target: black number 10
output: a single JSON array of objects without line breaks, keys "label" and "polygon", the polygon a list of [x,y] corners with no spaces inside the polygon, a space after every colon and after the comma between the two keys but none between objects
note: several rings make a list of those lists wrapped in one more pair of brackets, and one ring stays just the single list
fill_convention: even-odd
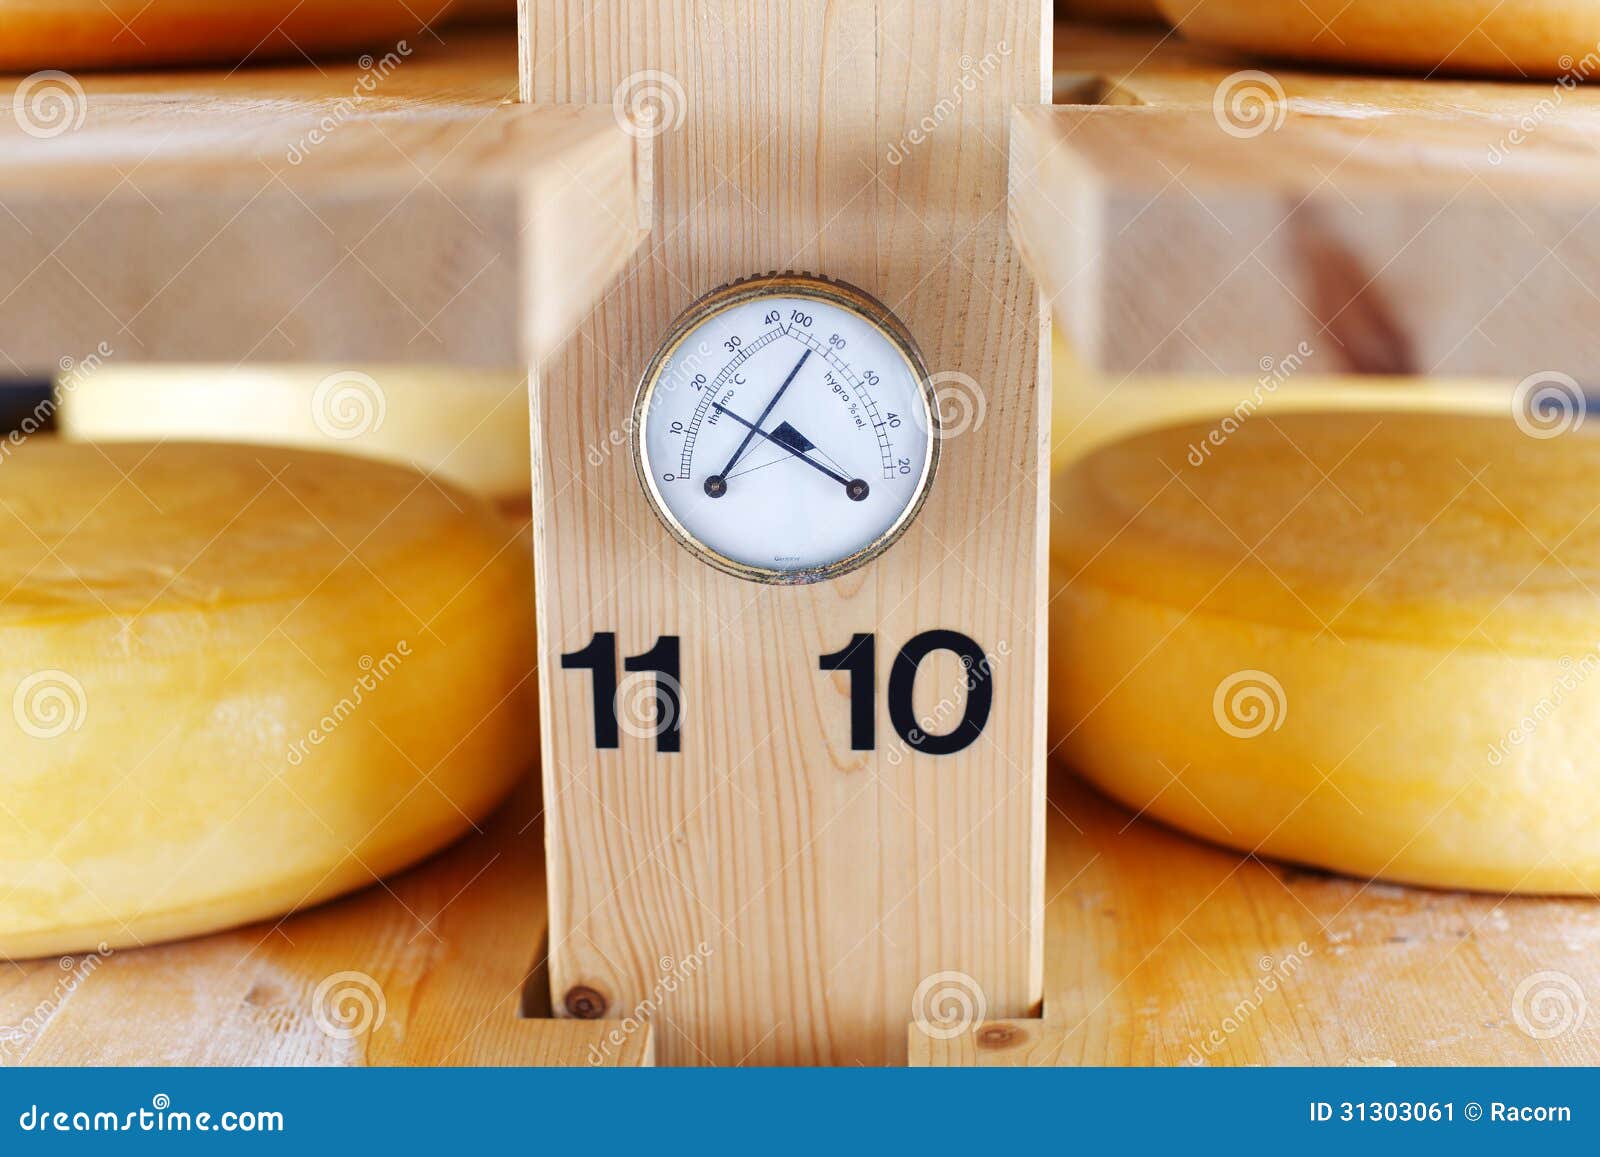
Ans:
[{"label": "black number 10", "polygon": [[[897,654],[892,665],[888,689],[888,706],[891,723],[902,740],[912,749],[931,755],[950,755],[965,749],[980,737],[993,707],[993,689],[989,661],[979,644],[966,635],[946,630],[932,630],[913,637]],[[915,717],[913,694],[918,670],[928,655],[943,649],[956,654],[967,671],[965,710],[954,728],[942,734],[929,734]],[[856,634],[842,651],[820,657],[821,670],[849,672],[851,679],[851,749],[865,752],[876,748],[876,637],[872,634]]]}]

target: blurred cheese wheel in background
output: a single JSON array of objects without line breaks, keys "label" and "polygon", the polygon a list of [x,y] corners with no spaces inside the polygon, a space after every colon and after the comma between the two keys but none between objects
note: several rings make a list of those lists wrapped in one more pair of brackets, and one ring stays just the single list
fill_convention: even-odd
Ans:
[{"label": "blurred cheese wheel in background", "polygon": [[1296,413],[1250,419],[1216,446],[1207,423],[1165,428],[1102,447],[1057,477],[1054,500],[1051,712],[1057,753],[1126,806],[1223,844],[1347,873],[1452,888],[1561,893],[1600,890],[1600,651],[1600,434],[1493,417],[1433,414]]},{"label": "blurred cheese wheel in background", "polygon": [[450,9],[450,0],[0,0],[0,71],[121,67],[160,64],[214,63],[227,64],[282,58],[300,59],[322,53],[379,46],[420,32]]},{"label": "blurred cheese wheel in background", "polygon": [[480,23],[515,22],[517,8],[516,0],[455,0],[450,9],[449,15],[452,23]]},{"label": "blurred cheese wheel in background", "polygon": [[1145,22],[1161,20],[1161,16],[1154,0],[1057,0],[1056,13],[1058,17],[1119,22]]},{"label": "blurred cheese wheel in background", "polygon": [[1189,40],[1256,53],[1307,61],[1449,73],[1552,77],[1582,69],[1576,78],[1585,79],[1600,66],[1600,5],[1593,0],[1328,0],[1158,0],[1162,12]]},{"label": "blurred cheese wheel in background", "polygon": [[532,576],[515,530],[474,497],[430,483],[409,469],[352,457],[274,448],[171,443],[92,446],[39,437],[6,446],[0,478],[0,799],[0,956],[14,958],[147,943],[267,918],[369,884],[441,847],[474,825],[534,763],[536,745]]},{"label": "blurred cheese wheel in background", "polygon": [[1265,368],[1257,378],[1180,376],[1159,377],[1098,374],[1080,365],[1058,332],[1053,354],[1052,467],[1057,470],[1099,446],[1154,427],[1214,419],[1219,431],[1251,415],[1275,415],[1304,410],[1410,410],[1504,415],[1510,406],[1515,384],[1496,380],[1443,380],[1430,378],[1316,377],[1299,373],[1291,361]]},{"label": "blurred cheese wheel in background", "polygon": [[525,506],[531,486],[530,442],[526,376],[507,372],[381,368],[370,372],[293,367],[190,368],[100,366],[94,372],[67,376],[58,382],[58,426],[63,437],[84,442],[175,439],[267,443],[346,453],[404,463],[510,507]]}]

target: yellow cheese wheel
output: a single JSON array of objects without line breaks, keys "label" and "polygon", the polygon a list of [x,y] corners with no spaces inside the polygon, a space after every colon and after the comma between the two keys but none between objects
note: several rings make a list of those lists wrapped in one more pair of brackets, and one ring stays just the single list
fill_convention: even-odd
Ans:
[{"label": "yellow cheese wheel", "polygon": [[1070,18],[1117,21],[1155,21],[1161,18],[1154,0],[1059,0],[1056,6],[1058,15]]},{"label": "yellow cheese wheel", "polygon": [[1058,477],[1055,493],[1051,722],[1062,756],[1127,806],[1229,846],[1354,874],[1432,885],[1501,891],[1584,893],[1600,888],[1600,525],[1593,479],[1600,475],[1600,437],[1578,423],[1442,414],[1299,413],[1249,421],[1218,438],[1215,424],[1168,427],[1100,448]]},{"label": "yellow cheese wheel", "polygon": [[0,469],[0,874],[0,956],[18,957],[147,943],[266,918],[371,883],[442,846],[487,813],[535,758],[532,575],[515,530],[478,499],[427,481],[411,470],[347,456],[268,448],[173,443],[94,446],[39,438],[4,445]]},{"label": "yellow cheese wheel", "polygon": [[455,24],[462,23],[472,23],[515,22],[517,10],[516,0],[456,0],[450,11],[451,22]]},{"label": "yellow cheese wheel", "polygon": [[1252,52],[1301,60],[1435,72],[1496,74],[1512,77],[1572,75],[1575,80],[1589,79],[1600,67],[1600,5],[1590,0],[1327,0],[1157,0],[1163,13],[1190,40]]},{"label": "yellow cheese wheel", "polygon": [[532,485],[526,376],[509,372],[376,368],[372,372],[291,366],[219,368],[152,367],[104,365],[89,373],[66,374],[57,382],[58,424],[63,437],[84,441],[160,440],[243,441],[327,450],[401,462],[500,502],[525,501]]},{"label": "yellow cheese wheel", "polygon": [[1376,376],[1311,376],[1289,364],[1263,370],[1256,378],[1183,376],[1164,377],[1097,374],[1080,364],[1058,332],[1054,344],[1054,370],[1052,465],[1057,470],[1101,445],[1153,427],[1205,420],[1222,426],[1250,416],[1270,416],[1304,410],[1417,410],[1505,414],[1516,391],[1514,383],[1491,380],[1438,380],[1430,378],[1387,378]]},{"label": "yellow cheese wheel", "polygon": [[0,72],[213,62],[229,64],[278,58],[303,59],[305,55],[375,46],[416,34],[447,11],[451,0],[0,0]]}]

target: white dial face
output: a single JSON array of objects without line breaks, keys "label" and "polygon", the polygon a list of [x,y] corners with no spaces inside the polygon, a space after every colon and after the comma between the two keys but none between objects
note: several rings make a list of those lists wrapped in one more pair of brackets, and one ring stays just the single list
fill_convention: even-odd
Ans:
[{"label": "white dial face", "polygon": [[868,300],[823,282],[810,292],[800,279],[779,279],[768,292],[736,295],[731,305],[713,299],[689,320],[642,385],[635,437],[646,488],[676,534],[715,565],[764,581],[800,582],[832,577],[872,558],[904,528],[924,498],[937,459],[934,420],[923,373],[907,340],[890,336],[898,326]]}]

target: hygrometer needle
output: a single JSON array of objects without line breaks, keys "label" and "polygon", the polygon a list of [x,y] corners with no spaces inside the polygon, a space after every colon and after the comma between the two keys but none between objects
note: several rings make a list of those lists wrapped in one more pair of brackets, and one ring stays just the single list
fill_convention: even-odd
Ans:
[{"label": "hygrometer needle", "polygon": [[[801,447],[814,448],[811,443],[786,423],[778,429],[785,431],[786,436],[767,432],[718,403],[712,402],[713,408],[747,429],[747,440],[758,436],[778,446],[844,487],[848,496],[855,501],[862,501],[868,496],[870,489],[865,481],[860,479],[850,479],[810,457]],[[708,493],[712,481],[708,480]]]},{"label": "hygrometer needle", "polygon": [[748,449],[751,442],[787,390],[797,377],[811,355],[812,351],[808,348],[783,382],[749,430],[737,449],[724,468],[716,477],[726,478],[733,470]]}]

